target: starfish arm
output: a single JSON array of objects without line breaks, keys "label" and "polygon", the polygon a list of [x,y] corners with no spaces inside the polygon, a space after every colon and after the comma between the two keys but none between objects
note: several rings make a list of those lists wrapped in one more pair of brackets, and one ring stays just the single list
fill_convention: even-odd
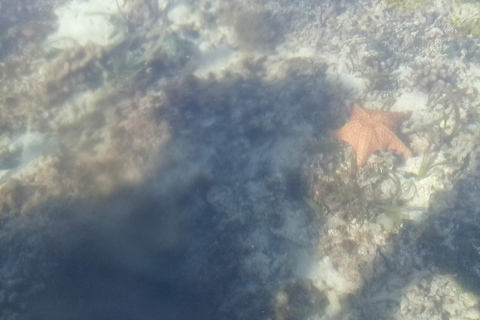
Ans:
[{"label": "starfish arm", "polygon": [[362,122],[358,120],[354,120],[346,124],[342,129],[337,132],[337,137],[341,140],[351,145],[355,151],[357,160],[356,162],[358,167],[362,166],[368,159],[371,153],[379,150],[379,143],[374,131],[371,127],[367,126]]},{"label": "starfish arm", "polygon": [[357,167],[362,166],[373,152],[380,150],[393,150],[406,157],[412,156],[412,152],[405,146],[395,133],[401,123],[410,115],[409,111],[398,112],[370,110],[354,104],[351,114],[351,120],[344,127],[339,130],[330,132],[331,136],[348,143],[354,148],[357,158]]},{"label": "starfish arm", "polygon": [[356,141],[358,138],[358,133],[361,129],[361,124],[357,121],[351,121],[346,124],[340,129],[333,132],[334,136],[338,139],[342,141],[346,142],[352,145],[356,143]]},{"label": "starfish arm", "polygon": [[411,112],[409,111],[396,112],[388,111],[376,111],[371,115],[371,120],[377,123],[379,123],[385,126],[391,130],[392,131],[397,131],[400,124],[404,121],[410,116]]},{"label": "starfish arm", "polygon": [[355,104],[352,109],[351,116],[351,120],[358,120],[373,123],[382,124],[389,128],[390,130],[395,131],[398,129],[399,125],[409,117],[411,113],[410,111],[403,111],[397,112],[393,111],[373,110],[368,109],[361,107]]},{"label": "starfish arm", "polygon": [[385,126],[380,126],[376,128],[377,136],[381,137],[380,145],[382,150],[388,150],[395,151],[399,154],[405,157],[409,157],[412,156],[412,153],[395,134],[394,132],[393,132]]},{"label": "starfish arm", "polygon": [[355,104],[352,109],[351,114],[351,120],[355,120],[366,121],[371,117],[371,110],[361,107]]},{"label": "starfish arm", "polygon": [[357,159],[356,163],[358,168],[364,165],[372,153],[379,150],[377,140],[373,131],[374,130],[363,130],[359,136],[359,142],[355,149]]}]

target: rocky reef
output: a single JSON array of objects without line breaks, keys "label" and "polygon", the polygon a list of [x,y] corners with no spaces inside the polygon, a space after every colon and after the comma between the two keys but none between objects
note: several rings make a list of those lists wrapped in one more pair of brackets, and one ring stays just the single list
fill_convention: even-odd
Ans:
[{"label": "rocky reef", "polygon": [[[266,319],[275,320],[312,319],[475,319],[479,317],[478,163],[480,64],[478,33],[464,10],[477,5],[451,0],[420,1],[266,1],[174,0],[0,1],[0,288],[0,319],[159,319]],[[347,122],[354,102],[376,110],[412,111],[401,134],[414,156],[406,160],[386,151],[375,152],[363,167],[356,168],[354,150],[327,135]]]}]

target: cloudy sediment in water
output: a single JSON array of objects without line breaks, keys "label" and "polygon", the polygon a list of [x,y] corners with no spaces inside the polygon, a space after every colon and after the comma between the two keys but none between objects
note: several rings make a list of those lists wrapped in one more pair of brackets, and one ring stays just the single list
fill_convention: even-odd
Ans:
[{"label": "cloudy sediment in water", "polygon": [[[480,109],[480,2],[463,0],[305,1],[136,0],[0,1],[0,319],[256,319],[273,320],[314,319],[479,319],[480,269],[480,239],[478,153]],[[356,167],[355,152],[368,143],[386,150],[371,133],[386,135],[377,118],[364,122],[349,133],[360,138],[355,148],[334,138],[332,132],[349,122],[353,104],[372,110],[410,112],[410,117],[398,126],[389,124],[388,142],[398,138],[414,155],[405,157],[389,150],[374,151],[363,166]]]}]

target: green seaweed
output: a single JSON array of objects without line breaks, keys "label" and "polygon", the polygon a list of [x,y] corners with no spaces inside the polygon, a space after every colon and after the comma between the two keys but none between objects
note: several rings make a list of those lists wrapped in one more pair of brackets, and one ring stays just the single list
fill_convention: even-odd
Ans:
[{"label": "green seaweed", "polygon": [[480,34],[480,3],[477,1],[452,1],[452,11],[450,15],[451,20],[453,25],[458,29],[475,36]]},{"label": "green seaweed", "polygon": [[433,146],[432,148],[433,144],[431,141],[425,150],[424,150],[420,167],[416,176],[417,180],[421,180],[427,177],[430,173],[429,173],[433,167],[436,159],[438,155],[438,152],[432,152]]},{"label": "green seaweed", "polygon": [[424,151],[421,164],[417,174],[416,177],[417,180],[421,180],[427,177],[432,173],[431,170],[436,167],[444,165],[448,165],[451,163],[447,161],[444,161],[436,163],[435,162],[436,158],[437,159],[439,152],[433,150],[433,143],[431,142]]},{"label": "green seaweed", "polygon": [[[442,117],[434,120],[428,124],[421,127],[426,129],[438,125],[440,128],[443,121],[443,128],[441,132],[440,144],[450,145],[452,140],[458,135],[461,129],[462,119],[461,120],[460,108],[455,99],[452,92],[447,88],[443,88],[444,95],[434,102],[436,104],[449,100],[452,106],[450,112],[443,112]],[[422,160],[416,177],[418,181],[425,178],[431,174],[431,170],[435,167],[450,164],[446,161],[435,163],[439,153],[438,151],[434,151],[434,145],[433,141],[430,141],[423,154]],[[450,133],[447,133],[447,123],[452,114],[453,112],[453,119],[454,123]],[[429,98],[429,104],[433,104]]]},{"label": "green seaweed", "polygon": [[398,73],[393,73],[388,70],[382,70],[384,71],[379,71],[365,72],[357,74],[355,75],[359,78],[365,79],[370,81],[371,82],[377,81],[380,80],[387,80],[391,79],[392,76]]},{"label": "green seaweed", "polygon": [[391,200],[397,202],[395,201],[399,200],[402,194],[402,190],[401,181],[398,176],[398,175],[394,174],[396,173],[390,172],[388,175],[394,183],[395,185],[395,193],[392,195]]},{"label": "green seaweed", "polygon": [[380,110],[390,110],[391,107],[395,104],[396,100],[393,96],[389,96],[384,102],[381,107]]},{"label": "green seaweed", "polygon": [[446,95],[450,101],[451,102],[454,115],[454,125],[450,134],[449,134],[444,137],[444,141],[446,144],[450,144],[452,140],[455,136],[457,136],[460,131],[461,127],[461,122],[460,109],[454,98],[452,93],[449,89],[445,88],[444,87],[444,91]]},{"label": "green seaweed", "polygon": [[380,205],[376,208],[381,211],[392,221],[394,228],[397,228],[404,222],[402,221],[411,220],[409,216],[404,212],[408,211],[408,207],[402,206],[384,206]]},{"label": "green seaweed", "polygon": [[471,158],[471,154],[469,152],[464,158],[462,163],[452,174],[452,176],[456,176],[461,174],[463,172],[469,167]]},{"label": "green seaweed", "polygon": [[312,198],[308,197],[303,197],[304,202],[319,216],[321,217],[325,216],[326,210],[326,209],[319,206]]},{"label": "green seaweed", "polygon": [[426,5],[432,2],[431,0],[387,0],[387,3],[391,6],[395,7],[399,7],[411,10],[415,10],[425,6]]}]

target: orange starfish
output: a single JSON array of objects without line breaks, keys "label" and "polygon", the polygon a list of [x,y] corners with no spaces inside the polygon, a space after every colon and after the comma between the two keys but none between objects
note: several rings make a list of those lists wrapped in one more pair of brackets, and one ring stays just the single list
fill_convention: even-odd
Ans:
[{"label": "orange starfish", "polygon": [[362,166],[368,159],[372,153],[381,150],[393,150],[406,157],[412,156],[412,152],[405,146],[395,133],[398,129],[399,125],[410,115],[410,111],[397,112],[387,111],[379,111],[371,110],[355,105],[352,110],[350,122],[346,123],[343,128],[331,132],[331,136],[348,143],[354,148],[357,157],[356,161],[357,167]]}]

